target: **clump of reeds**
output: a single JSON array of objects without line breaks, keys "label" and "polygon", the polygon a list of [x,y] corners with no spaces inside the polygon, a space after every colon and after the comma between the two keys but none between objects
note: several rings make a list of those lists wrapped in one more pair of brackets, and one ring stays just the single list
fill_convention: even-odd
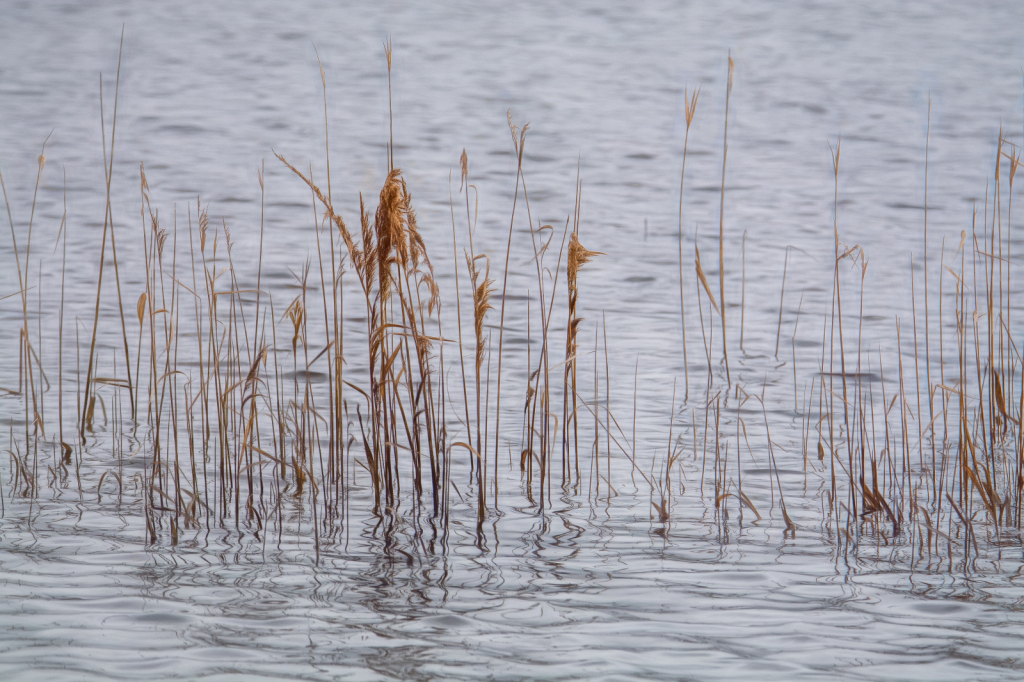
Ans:
[{"label": "clump of reeds", "polygon": [[[78,439],[64,439],[65,359],[63,283],[54,387],[41,328],[30,325],[36,199],[46,164],[43,144],[25,236],[18,233],[0,174],[10,222],[21,309],[18,386],[25,431],[10,435],[8,481],[0,499],[26,499],[31,506],[47,488],[96,493],[97,504],[133,505],[144,519],[148,541],[178,543],[186,531],[225,525],[264,538],[300,517],[318,549],[351,525],[353,495],[369,500],[363,512],[383,525],[388,551],[397,529],[409,527],[414,547],[431,551],[444,546],[453,504],[455,447],[465,451],[478,538],[488,513],[498,508],[502,447],[523,478],[523,495],[543,515],[551,506],[551,485],[560,455],[562,493],[610,503],[626,481],[613,480],[612,456],[629,469],[629,481],[650,494],[651,516],[663,532],[677,519],[686,466],[700,476],[688,488],[708,503],[723,531],[729,529],[731,504],[741,523],[777,523],[786,534],[800,530],[791,513],[793,491],[784,491],[765,393],[730,375],[725,297],[725,184],[729,102],[734,64],[729,58],[722,156],[717,299],[694,236],[694,291],[707,361],[707,391],[691,401],[686,339],[682,216],[686,155],[699,92],[687,94],[679,211],[680,295],[685,390],[681,406],[672,392],[666,449],[646,456],[636,438],[636,407],[643,384],[634,378],[634,429],[628,437],[613,410],[606,317],[594,329],[592,386],[580,363],[586,338],[579,273],[597,254],[581,243],[583,182],[577,174],[574,203],[562,229],[533,220],[523,163],[526,127],[509,126],[516,158],[516,183],[503,271],[493,394],[490,322],[497,292],[471,207],[468,155],[460,159],[468,235],[460,258],[452,205],[457,332],[447,339],[442,328],[442,295],[404,176],[394,165],[394,140],[388,141],[388,171],[373,208],[360,197],[357,228],[351,229],[331,196],[326,74],[321,65],[325,110],[326,185],[277,155],[308,189],[316,218],[316,256],[295,273],[298,294],[283,303],[263,289],[262,220],[254,289],[233,258],[235,243],[226,217],[214,222],[198,199],[181,214],[160,214],[141,163],[139,185],[143,282],[133,318],[124,314],[111,199],[117,89],[105,170],[105,222],[88,338],[73,342],[84,363],[84,382],[75,386]],[[895,321],[896,358],[864,351],[864,296],[870,280],[865,249],[842,242],[839,216],[840,142],[833,149],[832,299],[823,329],[821,362],[800,396],[793,328],[793,386],[805,469],[822,476],[822,529],[841,555],[883,544],[902,547],[911,564],[950,568],[1020,530],[1024,495],[1024,363],[1012,336],[1012,195],[1021,155],[1000,137],[992,184],[980,217],[963,231],[953,260],[938,263],[938,311],[932,311],[935,260],[925,263],[920,335],[917,286],[911,264],[911,319]],[[516,212],[521,193],[525,208],[536,287],[525,300],[526,348],[521,422],[501,421],[505,324]],[[472,340],[463,347],[457,269],[464,258],[471,295]],[[355,287],[361,296],[360,347],[346,339],[345,293]],[[744,481],[744,461],[764,461],[771,501],[760,499]],[[116,320],[104,319],[100,303],[109,252],[118,299]],[[565,360],[550,357],[556,300],[565,300]],[[720,329],[726,387],[713,388],[715,328]],[[778,355],[790,247],[786,247],[774,354]],[[580,443],[590,443],[590,484],[582,486]],[[459,344],[460,373],[446,371],[444,348]],[[859,278],[860,309],[850,309],[849,271]],[[120,337],[112,350],[97,343],[103,328]],[[57,388],[58,414],[46,411],[47,393]],[[315,385],[312,373],[326,364],[326,389]],[[94,457],[98,442],[109,447],[113,461]],[[932,354],[931,333],[938,312],[938,354]],[[858,322],[856,344],[848,337],[851,311]],[[763,429],[764,440],[754,447],[747,429]],[[942,329],[955,326],[956,338],[949,347]],[[563,270],[568,299],[556,296]],[[720,325],[704,324],[704,313],[719,315]],[[344,370],[356,357],[366,372]],[[924,155],[927,176],[930,117]],[[927,245],[927,185],[923,228]],[[604,339],[604,377],[598,357]],[[266,172],[257,174],[262,196]],[[424,541],[422,519],[432,528]]]}]

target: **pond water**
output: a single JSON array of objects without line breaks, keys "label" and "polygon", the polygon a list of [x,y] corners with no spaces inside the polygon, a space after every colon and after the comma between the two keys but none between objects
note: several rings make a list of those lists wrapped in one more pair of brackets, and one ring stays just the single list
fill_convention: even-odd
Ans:
[{"label": "pond water", "polygon": [[[947,536],[887,531],[884,516],[833,518],[832,467],[817,458],[829,359],[835,249],[858,248],[842,266],[848,381],[831,391],[831,415],[849,390],[890,412],[905,373],[907,421],[883,442],[907,441],[906,485],[928,492],[927,397],[955,391],[958,276],[984,297],[985,272],[970,252],[986,254],[983,225],[1000,224],[1001,321],[1018,345],[1024,280],[1015,268],[1024,248],[1011,207],[1020,191],[993,174],[997,153],[1017,154],[1024,139],[1024,7],[1014,2],[827,3],[538,3],[309,3],[9,3],[0,22],[0,166],[18,248],[0,239],[0,381],[0,420],[9,424],[9,456],[0,460],[0,675],[5,679],[665,679],[995,680],[1024,676],[1024,547],[1013,523],[993,530],[976,500],[972,545],[938,493],[926,498]],[[451,448],[453,490],[446,532],[407,500],[375,516],[368,477],[352,458],[344,518],[327,528],[300,494],[280,498],[265,529],[216,518],[178,529],[162,516],[154,542],[142,492],[154,437],[111,382],[84,443],[75,438],[105,230],[105,155],[114,139],[110,200],[129,333],[123,344],[109,245],[99,315],[97,373],[122,377],[123,349],[147,358],[133,306],[147,285],[140,161],[184,290],[194,287],[189,242],[205,209],[215,239],[232,239],[231,263],[221,251],[211,267],[236,269],[235,291],[268,291],[276,308],[263,325],[286,380],[325,396],[326,362],[297,371],[286,313],[309,262],[310,356],[325,348],[317,210],[305,184],[274,157],[275,151],[326,188],[323,85],[318,57],[325,71],[332,202],[351,227],[358,225],[360,193],[372,213],[389,170],[388,141],[403,172],[445,303],[449,443],[468,440],[457,354],[454,264],[458,263],[464,353],[474,352],[470,286],[466,272],[467,213],[475,216],[474,252],[489,255],[497,309],[509,227],[513,223],[497,469],[498,495],[479,524],[468,448]],[[542,509],[515,462],[524,440],[523,398],[542,347],[539,284],[555,290],[550,363],[560,392],[565,343],[565,269],[557,253],[578,198],[580,243],[600,254],[579,273],[580,482],[560,487],[558,465]],[[19,343],[22,328],[35,346],[45,434],[34,432],[38,489],[23,495],[30,427]],[[366,376],[365,315],[354,274],[343,276],[350,380]],[[675,453],[668,518],[659,520],[660,476],[668,451]],[[719,320],[705,293],[725,300],[730,365],[722,361]],[[554,239],[539,276],[530,223]],[[485,319],[494,385],[498,326],[496,309]],[[509,120],[526,132],[520,181]],[[688,343],[683,355],[679,292],[681,251]],[[1009,396],[1020,396],[1020,360],[1008,362]],[[59,439],[73,444],[74,467],[58,469]],[[735,61],[722,180],[729,56]],[[176,368],[191,380],[200,363],[183,353]],[[697,245],[709,288],[694,275]],[[385,40],[393,45],[390,104]],[[679,182],[685,142],[687,160],[682,209]],[[701,89],[689,127],[685,102]],[[463,149],[472,191],[461,187]],[[496,416],[494,390],[482,410]]]}]

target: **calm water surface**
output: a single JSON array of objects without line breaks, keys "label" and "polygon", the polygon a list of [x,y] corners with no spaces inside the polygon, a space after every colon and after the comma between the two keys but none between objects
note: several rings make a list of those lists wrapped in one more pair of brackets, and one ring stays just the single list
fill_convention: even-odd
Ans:
[{"label": "calm water surface", "polygon": [[[1005,539],[970,562],[935,564],[880,541],[858,553],[839,552],[822,530],[822,467],[803,469],[801,419],[793,405],[821,358],[821,325],[830,303],[833,200],[831,145],[842,139],[838,222],[843,242],[864,246],[869,262],[864,294],[863,347],[885,359],[897,348],[895,319],[911,319],[910,272],[921,277],[925,141],[930,122],[928,182],[930,277],[984,204],[999,135],[1021,145],[1024,7],[1017,3],[789,3],[784,9],[747,3],[446,3],[445,7],[302,2],[197,4],[10,2],[0,12],[0,164],[18,238],[26,240],[40,148],[50,134],[34,221],[32,273],[41,354],[55,359],[61,264],[52,254],[66,199],[68,235],[67,304],[86,337],[103,225],[104,181],[99,92],[101,77],[109,136],[120,29],[124,29],[112,195],[123,284],[133,302],[144,284],[137,245],[140,160],[164,224],[185,229],[197,197],[210,207],[211,224],[230,229],[239,276],[254,278],[260,219],[259,167],[266,161],[264,276],[287,306],[303,263],[317,254],[309,194],[273,156],[273,150],[325,179],[322,94],[314,44],[326,70],[334,199],[355,224],[360,191],[372,203],[387,172],[388,90],[382,40],[392,36],[395,162],[404,170],[442,286],[452,291],[450,191],[459,203],[459,156],[465,148],[479,200],[477,249],[502,258],[517,173],[506,120],[530,124],[524,161],[534,220],[561,226],[572,212],[577,172],[583,185],[581,241],[602,255],[581,274],[582,346],[593,347],[596,320],[607,319],[612,409],[631,425],[635,380],[637,447],[645,468],[665,451],[673,385],[684,376],[678,313],[679,176],[685,125],[684,91],[702,88],[689,143],[682,233],[688,259],[696,239],[715,282],[727,55],[735,59],[726,183],[726,293],[735,348],[733,379],[765,400],[795,533],[786,533],[763,461],[750,461],[743,485],[766,519],[725,517],[699,489],[701,462],[694,443],[671,524],[652,523],[649,490],[634,485],[628,461],[612,458],[613,500],[563,494],[540,516],[510,470],[481,542],[471,507],[455,506],[447,552],[428,552],[410,525],[385,528],[359,513],[316,553],[297,502],[276,537],[216,528],[185,532],[178,546],[149,543],[134,495],[95,497],[99,467],[87,471],[85,491],[44,489],[33,503],[10,496],[11,461],[0,463],[5,505],[0,533],[0,677],[10,680],[95,679],[709,679],[992,680],[1024,677],[1024,579],[1020,537]],[[691,390],[676,425],[685,440],[705,403],[697,317],[689,310]],[[510,287],[523,301],[536,283],[527,223],[517,224]],[[23,312],[17,297],[0,301],[0,343],[15,350]],[[521,306],[510,312],[511,344],[537,348]],[[10,241],[4,241],[0,296],[19,290]],[[18,397],[4,394],[0,414],[16,431],[25,410]],[[0,386],[17,386],[17,352],[0,354]],[[522,396],[526,359],[510,360],[509,393]],[[91,458],[109,457],[110,436],[100,432],[86,446]],[[100,348],[115,349],[120,338],[111,324]],[[65,380],[75,386],[74,355],[66,351]],[[780,316],[782,272],[788,245],[792,249]],[[116,311],[112,289],[103,298],[107,318]],[[760,411],[750,408],[751,440]],[[736,431],[735,409],[722,429]]]}]

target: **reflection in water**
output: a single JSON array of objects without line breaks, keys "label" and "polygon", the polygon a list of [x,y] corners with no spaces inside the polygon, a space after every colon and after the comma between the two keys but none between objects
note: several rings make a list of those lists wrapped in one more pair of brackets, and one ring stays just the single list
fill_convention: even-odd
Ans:
[{"label": "reflection in water", "polygon": [[[362,669],[388,678],[430,679],[434,674],[476,676],[483,670],[501,678],[616,676],[671,679],[679,665],[698,665],[711,676],[742,676],[754,660],[767,678],[784,679],[796,672],[858,677],[844,668],[867,654],[881,667],[969,660],[980,669],[1001,665],[1020,625],[1009,605],[1019,603],[1018,576],[993,565],[975,566],[976,573],[893,572],[892,563],[837,557],[813,532],[788,534],[782,528],[725,521],[692,499],[681,499],[677,519],[668,527],[649,522],[645,496],[623,494],[616,505],[568,505],[541,518],[531,509],[509,509],[491,525],[487,549],[478,548],[471,509],[464,525],[455,524],[448,554],[383,550],[384,531],[378,520],[362,519],[349,542],[323,546],[318,564],[314,549],[298,535],[263,541],[226,530],[197,532],[172,549],[139,545],[142,529],[114,516],[92,516],[86,529],[62,531],[61,505],[46,505],[33,530],[5,521],[4,564],[7,616],[31,639],[50,631],[50,664],[87,674],[129,677],[136,674],[134,659],[115,653],[127,643],[147,657],[175,656],[174,673],[186,677],[214,667],[276,675],[332,676],[344,668]],[[4,663],[12,671],[39,661],[8,649]],[[894,640],[926,637],[930,646],[892,647]],[[97,655],[105,661],[101,668],[90,668]]]}]

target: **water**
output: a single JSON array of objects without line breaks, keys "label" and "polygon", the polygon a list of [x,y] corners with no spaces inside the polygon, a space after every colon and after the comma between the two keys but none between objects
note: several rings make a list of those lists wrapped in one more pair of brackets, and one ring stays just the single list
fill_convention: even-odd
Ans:
[{"label": "water", "polygon": [[[309,195],[271,151],[324,179],[323,100],[314,43],[326,70],[334,201],[356,225],[359,191],[373,204],[387,171],[388,101],[383,39],[394,38],[394,161],[405,173],[441,286],[452,300],[451,189],[463,240],[465,199],[459,192],[459,156],[465,148],[480,204],[476,247],[501,267],[517,173],[505,115],[529,125],[524,162],[533,219],[561,228],[573,209],[577,168],[583,184],[581,242],[601,255],[580,274],[583,350],[593,349],[596,321],[607,319],[612,410],[631,437],[635,380],[637,449],[644,472],[664,457],[674,381],[684,377],[678,313],[678,183],[685,127],[683,91],[702,88],[689,142],[683,227],[688,271],[695,234],[712,287],[718,282],[717,251],[727,49],[736,61],[726,182],[726,287],[733,380],[764,400],[795,534],[786,532],[769,472],[760,409],[748,404],[740,414],[754,444],[742,483],[764,520],[719,512],[699,484],[702,463],[692,424],[703,417],[704,362],[696,309],[688,310],[691,393],[675,425],[688,447],[670,525],[652,521],[651,492],[613,449],[613,500],[556,492],[544,517],[524,496],[517,471],[503,474],[499,507],[478,539],[472,504],[454,503],[447,552],[427,551],[431,530],[402,516],[388,527],[359,512],[316,552],[301,501],[287,506],[280,533],[237,532],[232,524],[183,532],[177,546],[150,542],[130,474],[120,503],[109,481],[97,500],[98,480],[122,432],[101,428],[83,450],[85,489],[44,487],[32,502],[11,495],[12,463],[3,462],[1,669],[4,679],[279,679],[1013,679],[1021,675],[1021,548],[1019,536],[984,537],[977,559],[938,562],[868,527],[857,552],[831,540],[821,515],[828,471],[813,460],[803,473],[803,421],[793,406],[819,367],[823,319],[830,307],[833,179],[829,147],[842,137],[838,222],[842,241],[867,251],[862,346],[886,364],[890,390],[898,315],[909,342],[911,254],[920,297],[925,143],[930,122],[928,276],[936,277],[985,201],[1000,127],[1009,143],[1021,145],[1022,10],[1017,4],[806,4],[784,8],[664,3],[634,7],[450,4],[443,8],[257,4],[181,7],[113,2],[97,8],[28,3],[7,8],[0,29],[0,163],[21,246],[25,244],[40,146],[50,132],[34,224],[30,301],[44,313],[29,324],[54,377],[61,262],[52,253],[67,197],[67,305],[82,339],[89,335],[104,209],[99,83],[102,71],[108,145],[119,37],[125,25],[111,200],[126,298],[132,305],[145,285],[139,252],[139,161],[145,161],[152,202],[166,227],[177,217],[182,244],[198,196],[208,208],[212,226],[229,228],[243,285],[253,286],[261,212],[257,170],[266,159],[264,273],[281,312],[297,291],[293,276],[317,250]],[[525,221],[516,226],[507,343],[537,351],[536,280]],[[16,387],[21,305],[15,296],[0,302],[5,349],[0,386]],[[516,423],[528,365],[519,352],[509,358],[507,423]],[[114,369],[121,336],[113,323],[100,334],[101,360]],[[2,395],[0,412],[18,434],[25,412],[19,396]],[[0,296],[19,290],[10,243],[5,241]],[[739,442],[734,402],[723,414],[723,433]],[[456,484],[466,486],[466,453],[454,451]],[[116,293],[106,281],[103,317],[114,320]],[[525,293],[534,297],[532,338],[526,339]],[[65,381],[73,392],[75,358],[66,348]],[[783,263],[791,244],[785,296],[779,313]],[[931,329],[956,333],[947,312]],[[52,389],[45,399],[51,425],[57,408]],[[858,292],[859,278],[848,271],[843,282]],[[580,365],[590,391],[590,354]],[[142,451],[127,472],[141,471]]]}]

